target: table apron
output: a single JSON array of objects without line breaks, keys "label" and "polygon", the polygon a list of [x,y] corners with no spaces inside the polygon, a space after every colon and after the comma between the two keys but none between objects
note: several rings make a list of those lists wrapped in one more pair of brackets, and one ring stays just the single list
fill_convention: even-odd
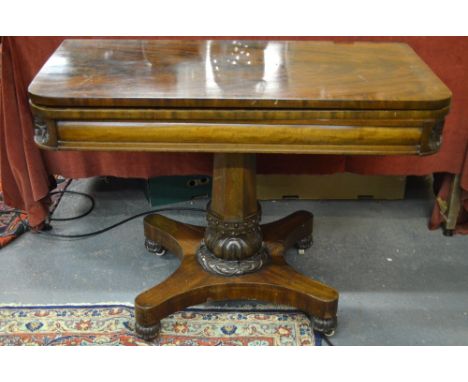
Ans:
[{"label": "table apron", "polygon": [[154,151],[192,152],[286,153],[333,154],[400,154],[427,154],[436,150],[433,133],[436,129],[436,122],[424,120],[404,126],[369,126],[314,124],[206,123],[199,122],[193,123],[137,121],[92,121],[48,120],[41,124],[47,128],[46,138],[36,142],[43,148],[66,150]]}]

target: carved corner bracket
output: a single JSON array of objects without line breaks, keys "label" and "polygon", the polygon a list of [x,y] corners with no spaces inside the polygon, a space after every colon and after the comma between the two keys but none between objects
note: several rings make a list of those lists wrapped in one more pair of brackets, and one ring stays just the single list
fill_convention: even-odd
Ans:
[{"label": "carved corner bracket", "polygon": [[444,125],[444,121],[443,120],[438,122],[437,123],[433,128],[430,135],[429,140],[429,146],[430,148],[433,152],[438,151],[442,143],[442,134]]},{"label": "carved corner bracket", "polygon": [[34,115],[33,121],[34,123],[34,140],[36,143],[40,145],[44,145],[48,143],[50,139],[49,131],[47,123],[42,117],[38,115]]}]

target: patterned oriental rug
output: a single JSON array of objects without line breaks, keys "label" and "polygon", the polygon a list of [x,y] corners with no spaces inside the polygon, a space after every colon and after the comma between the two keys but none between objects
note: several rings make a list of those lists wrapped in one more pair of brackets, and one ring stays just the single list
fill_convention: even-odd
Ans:
[{"label": "patterned oriental rug", "polygon": [[309,320],[304,313],[295,310],[275,309],[248,310],[238,309],[234,310],[217,308],[211,309],[190,308],[172,315],[161,321],[161,338],[152,342],[146,342],[134,335],[133,328],[134,317],[133,306],[121,304],[102,305],[28,306],[0,306],[0,345],[48,345],[52,346],[121,345],[140,345],[217,346],[221,345],[234,346],[272,346],[279,345],[306,346],[321,345],[321,338],[313,333]]},{"label": "patterned oriental rug", "polygon": [[[3,203],[3,199],[1,183],[0,184],[0,249],[28,230],[28,224],[27,215],[25,212],[9,207]],[[55,176],[57,187],[52,191],[62,191],[66,189],[70,182],[70,179],[66,179],[60,176]],[[57,207],[62,195],[60,194],[51,195],[50,213],[52,213]]]},{"label": "patterned oriental rug", "polygon": [[23,212],[6,206],[3,202],[2,194],[0,189],[0,249],[8,244],[27,230],[27,214]]}]

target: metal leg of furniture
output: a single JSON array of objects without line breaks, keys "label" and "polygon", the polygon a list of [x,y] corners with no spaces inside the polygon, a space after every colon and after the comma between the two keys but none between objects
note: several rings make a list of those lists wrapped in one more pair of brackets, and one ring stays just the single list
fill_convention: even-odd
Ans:
[{"label": "metal leg of furniture", "polygon": [[458,174],[454,176],[451,184],[450,193],[448,200],[447,210],[445,214],[445,221],[443,224],[443,234],[446,236],[452,236],[457,223],[457,220],[460,212],[461,204],[461,189],[460,184],[461,176]]}]

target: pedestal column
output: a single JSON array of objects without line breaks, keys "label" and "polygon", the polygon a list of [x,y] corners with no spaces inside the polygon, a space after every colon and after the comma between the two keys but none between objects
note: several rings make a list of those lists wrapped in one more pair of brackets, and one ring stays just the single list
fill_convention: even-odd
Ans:
[{"label": "pedestal column", "polygon": [[213,177],[212,199],[208,206],[207,219],[207,228],[204,236],[204,240],[198,252],[198,260],[206,271],[227,276],[234,276],[256,271],[262,267],[269,259],[269,255],[263,244],[262,232],[260,226],[261,210],[256,197],[256,185],[255,181],[256,163],[254,154],[215,154]]}]

